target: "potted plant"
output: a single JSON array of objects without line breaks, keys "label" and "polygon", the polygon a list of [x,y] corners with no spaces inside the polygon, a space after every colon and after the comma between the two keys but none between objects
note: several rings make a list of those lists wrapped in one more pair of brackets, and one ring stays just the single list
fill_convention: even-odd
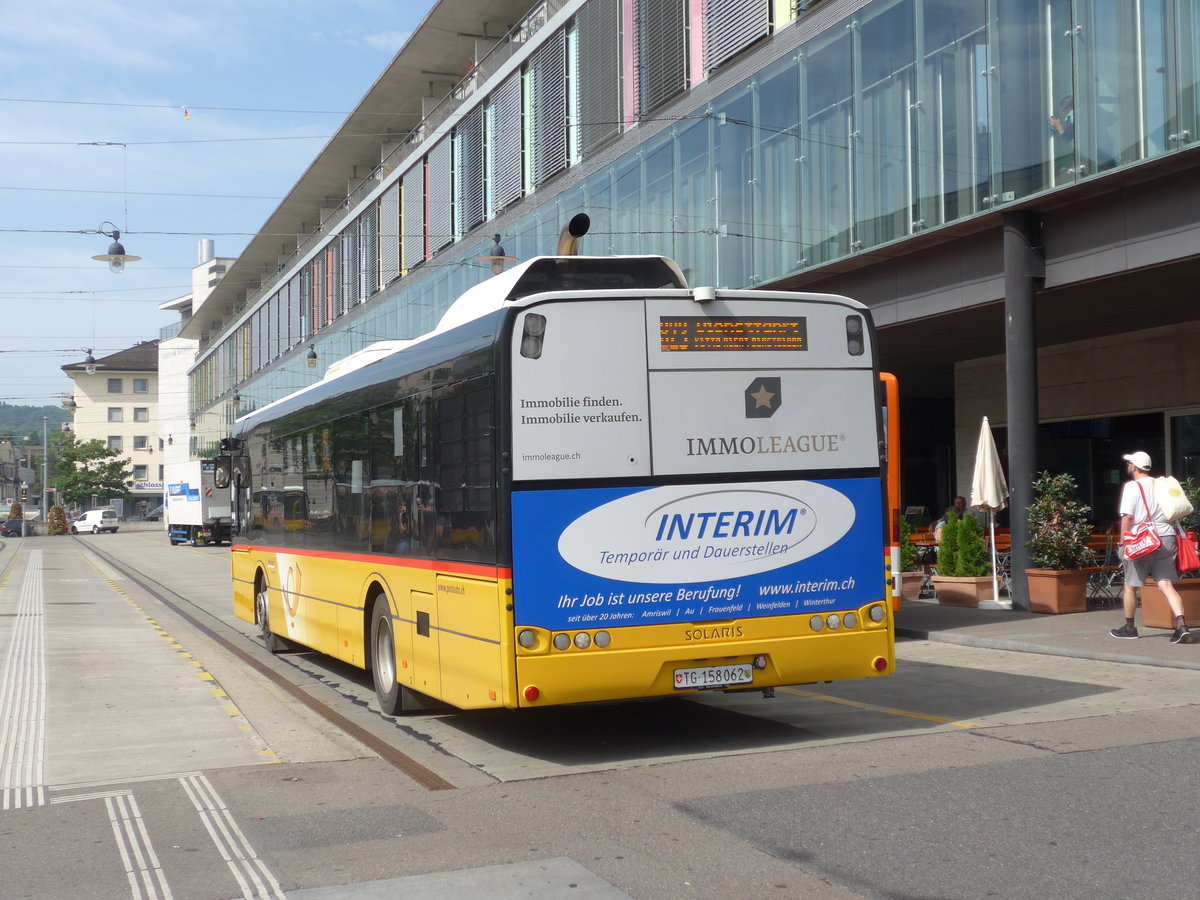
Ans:
[{"label": "potted plant", "polygon": [[987,547],[982,528],[976,519],[971,516],[958,517],[955,513],[949,512],[941,531],[941,539],[938,546],[937,575],[932,579],[939,604],[961,606],[978,607],[982,601],[990,598],[992,590],[991,568]]},{"label": "potted plant", "polygon": [[47,533],[51,535],[59,535],[68,533],[68,525],[64,508],[60,505],[55,505],[50,508],[48,519]]},{"label": "potted plant", "polygon": [[1090,507],[1077,502],[1075,479],[1068,473],[1056,475],[1042,471],[1033,484],[1034,500],[1029,509],[1029,548],[1032,567],[1025,571],[1028,581],[1031,611],[1043,613],[1083,612],[1087,609],[1085,568],[1091,561],[1091,552],[1088,546]]},{"label": "potted plant", "polygon": [[910,602],[918,600],[924,576],[924,572],[918,561],[919,557],[917,548],[911,540],[912,527],[905,519],[900,520],[899,568],[901,580],[901,597],[903,601]]},{"label": "potted plant", "polygon": [[[1144,625],[1148,627],[1169,629],[1174,627],[1174,616],[1165,597],[1150,578],[1141,592],[1141,601]],[[1200,570],[1186,573],[1181,572],[1179,581],[1176,586],[1182,600],[1185,618],[1190,625],[1200,621]],[[1191,477],[1181,483],[1186,495],[1193,508],[1193,513],[1183,518],[1178,524],[1185,533],[1200,537],[1200,485]]]}]

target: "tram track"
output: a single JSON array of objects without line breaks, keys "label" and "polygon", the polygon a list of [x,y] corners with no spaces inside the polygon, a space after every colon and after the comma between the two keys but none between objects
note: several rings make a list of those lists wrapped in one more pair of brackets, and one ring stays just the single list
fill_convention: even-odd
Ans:
[{"label": "tram track", "polygon": [[75,541],[127,578],[148,594],[250,668],[330,724],[336,727],[377,754],[382,759],[429,791],[456,790],[455,785],[375,734],[357,723],[289,679],[217,629],[203,621],[187,608],[196,605],[162,583],[150,579],[110,553],[97,548],[95,544],[75,537]]}]

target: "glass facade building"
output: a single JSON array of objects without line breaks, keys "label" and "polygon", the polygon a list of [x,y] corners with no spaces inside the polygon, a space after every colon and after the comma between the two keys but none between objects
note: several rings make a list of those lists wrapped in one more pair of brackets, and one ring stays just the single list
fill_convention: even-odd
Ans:
[{"label": "glass facade building", "polygon": [[593,220],[581,252],[595,254],[656,253],[678,260],[690,283],[737,288],[807,284],[862,257],[898,255],[957,226],[985,228],[1006,209],[1054,198],[1172,155],[1192,161],[1200,132],[1200,0],[889,0],[795,3],[790,0],[551,0],[531,5],[525,18],[406,139],[296,254],[228,320],[213,327],[191,374],[193,411],[220,410],[237,390],[243,413],[305,385],[314,377],[302,361],[311,344],[326,363],[379,340],[415,337],[433,328],[454,297],[489,274],[485,256],[495,232],[509,255],[524,259],[552,252],[560,226],[581,211]]}]

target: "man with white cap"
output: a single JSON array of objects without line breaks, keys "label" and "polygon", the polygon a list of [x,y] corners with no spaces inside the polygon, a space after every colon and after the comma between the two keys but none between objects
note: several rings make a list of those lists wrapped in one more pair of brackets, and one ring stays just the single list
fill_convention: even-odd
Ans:
[{"label": "man with white cap", "polygon": [[1175,586],[1179,576],[1175,564],[1176,532],[1161,511],[1154,497],[1153,482],[1149,474],[1152,458],[1143,451],[1137,451],[1123,456],[1130,479],[1123,487],[1119,506],[1121,535],[1130,531],[1135,523],[1152,522],[1163,544],[1156,552],[1136,560],[1124,560],[1123,604],[1126,620],[1124,625],[1109,632],[1114,638],[1133,639],[1139,636],[1134,620],[1137,604],[1137,589],[1143,586],[1147,577],[1153,577],[1172,610],[1175,625],[1171,643],[1195,643],[1196,638],[1185,623],[1182,600]]}]

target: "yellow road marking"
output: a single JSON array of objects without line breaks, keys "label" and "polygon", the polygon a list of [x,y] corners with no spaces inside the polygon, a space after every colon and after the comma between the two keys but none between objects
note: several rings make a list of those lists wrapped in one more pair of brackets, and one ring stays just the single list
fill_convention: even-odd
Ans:
[{"label": "yellow road marking", "polygon": [[962,728],[984,727],[984,723],[972,722],[964,722],[948,717],[926,714],[860,702],[790,687],[781,687],[776,690],[802,697],[819,700],[858,709],[942,724],[948,724]]}]

